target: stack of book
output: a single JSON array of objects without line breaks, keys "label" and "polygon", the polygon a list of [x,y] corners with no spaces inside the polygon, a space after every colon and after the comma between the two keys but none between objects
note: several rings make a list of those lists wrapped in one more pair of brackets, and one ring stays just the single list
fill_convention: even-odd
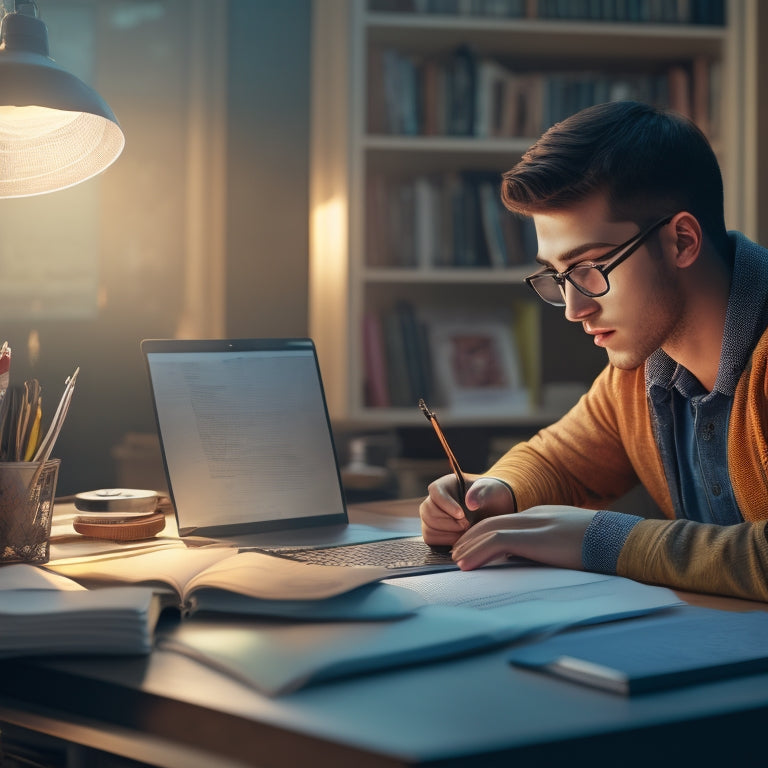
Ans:
[{"label": "stack of book", "polygon": [[725,20],[725,9],[724,0],[663,0],[659,2],[648,2],[644,0],[370,0],[369,6],[372,11],[381,12],[463,15],[515,19],[534,18],[631,23],[646,23],[723,25]]},{"label": "stack of book", "polygon": [[500,175],[476,172],[447,172],[440,174],[393,179],[380,175],[373,175],[368,178],[366,209],[366,264],[370,267],[410,267],[427,268],[484,267],[503,268],[524,263],[532,264],[536,253],[536,237],[530,220],[512,214],[503,207],[500,197]]},{"label": "stack of book", "polygon": [[703,56],[688,62],[672,62],[651,72],[600,72],[592,70],[560,70],[530,71],[477,55],[473,49],[463,45],[448,56],[418,56],[392,48],[371,48],[369,57],[368,130],[373,134],[462,136],[479,138],[536,137],[550,126],[585,107],[614,100],[632,99],[675,110],[693,119],[714,139],[710,104],[716,103],[720,79],[719,63]]},{"label": "stack of book", "polygon": [[526,412],[530,407],[530,390],[525,372],[528,368],[518,341],[512,319],[499,312],[460,318],[427,307],[416,308],[409,301],[401,300],[381,311],[368,310],[363,317],[363,351],[365,382],[365,404],[370,407],[411,407],[415,408],[420,398],[452,409],[455,414],[476,414],[480,412]]}]

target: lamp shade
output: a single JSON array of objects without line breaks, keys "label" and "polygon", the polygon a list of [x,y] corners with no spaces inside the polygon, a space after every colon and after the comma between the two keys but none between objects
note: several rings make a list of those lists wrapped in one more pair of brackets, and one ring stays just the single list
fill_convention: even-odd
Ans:
[{"label": "lamp shade", "polygon": [[104,170],[116,160],[125,145],[124,135],[113,113],[97,92],[55,63],[48,55],[48,38],[46,24],[37,17],[14,12],[5,15],[0,23],[0,198],[19,197],[41,194],[67,188],[92,177]]}]

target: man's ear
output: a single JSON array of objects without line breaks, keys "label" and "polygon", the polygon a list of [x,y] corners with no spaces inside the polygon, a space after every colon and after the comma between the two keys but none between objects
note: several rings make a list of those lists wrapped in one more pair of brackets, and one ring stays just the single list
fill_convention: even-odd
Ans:
[{"label": "man's ear", "polygon": [[703,245],[703,234],[702,229],[696,217],[684,211],[676,215],[669,224],[676,250],[676,265],[680,268],[686,268],[693,264],[699,256]]}]

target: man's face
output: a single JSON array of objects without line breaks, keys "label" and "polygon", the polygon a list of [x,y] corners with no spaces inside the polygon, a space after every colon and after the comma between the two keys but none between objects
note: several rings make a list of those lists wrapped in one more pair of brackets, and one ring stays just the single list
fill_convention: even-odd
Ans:
[{"label": "man's face", "polygon": [[[586,333],[592,336],[596,345],[605,349],[611,362],[618,368],[631,369],[638,367],[658,348],[674,343],[683,331],[683,320],[685,316],[684,295],[678,283],[679,276],[674,261],[671,228],[666,225],[608,275],[610,290],[603,296],[592,298],[584,295],[566,280],[565,287],[565,315],[568,320],[581,323]],[[608,207],[603,196],[595,196],[566,210],[532,215],[538,236],[538,261],[546,268],[561,273],[578,263],[588,262],[597,264],[610,263],[616,256],[605,262],[604,256],[639,232],[637,224],[630,222],[613,222],[609,220]]]}]

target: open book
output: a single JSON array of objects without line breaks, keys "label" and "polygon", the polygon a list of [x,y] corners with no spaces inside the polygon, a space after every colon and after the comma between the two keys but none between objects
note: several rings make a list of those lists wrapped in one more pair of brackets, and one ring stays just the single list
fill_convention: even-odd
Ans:
[{"label": "open book", "polygon": [[0,657],[52,654],[147,654],[152,648],[154,631],[160,608],[159,602],[150,589],[138,587],[115,587],[89,591],[68,579],[27,564],[12,564],[0,568]]},{"label": "open book", "polygon": [[184,615],[202,611],[318,619],[384,619],[408,615],[424,604],[424,599],[410,590],[378,582],[393,575],[390,569],[382,567],[365,567],[317,566],[255,552],[240,552],[230,547],[205,547],[197,549],[168,549],[126,556],[73,563],[49,563],[48,569],[70,578],[87,587],[121,584],[144,585],[165,596],[164,605],[176,605]]}]

